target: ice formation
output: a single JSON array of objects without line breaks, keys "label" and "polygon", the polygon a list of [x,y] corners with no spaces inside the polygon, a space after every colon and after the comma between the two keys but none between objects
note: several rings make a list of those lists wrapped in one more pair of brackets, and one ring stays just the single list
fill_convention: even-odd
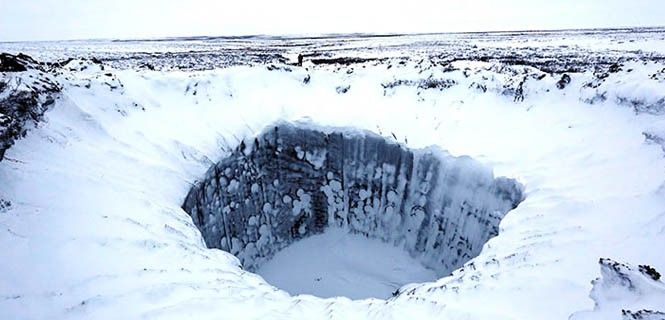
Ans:
[{"label": "ice formation", "polygon": [[340,228],[401,247],[443,277],[478,254],[486,241],[497,234],[499,222],[508,211],[516,207],[523,199],[522,186],[513,180],[504,178],[494,179],[491,171],[468,157],[454,157],[437,148],[412,151],[373,133],[327,129],[323,132],[304,125],[282,123],[271,127],[253,140],[241,143],[238,149],[209,169],[205,178],[190,191],[183,205],[201,231],[208,246],[225,250],[237,256],[248,270],[252,271],[278,251],[299,239],[324,232],[329,227]]}]

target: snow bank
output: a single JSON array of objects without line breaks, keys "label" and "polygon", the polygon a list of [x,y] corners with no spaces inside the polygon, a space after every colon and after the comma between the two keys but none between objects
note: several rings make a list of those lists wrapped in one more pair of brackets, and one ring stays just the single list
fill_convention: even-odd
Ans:
[{"label": "snow bank", "polygon": [[665,310],[665,284],[661,281],[661,274],[652,267],[647,265],[641,265],[636,268],[632,266],[624,264],[602,257],[599,262],[602,276],[592,281],[593,287],[590,296],[595,302],[593,311],[587,311],[579,312],[571,316],[569,320],[598,319],[607,319],[616,318],[620,314],[624,320],[640,319],[645,320],[654,320],[665,319],[665,313],[658,310]]}]

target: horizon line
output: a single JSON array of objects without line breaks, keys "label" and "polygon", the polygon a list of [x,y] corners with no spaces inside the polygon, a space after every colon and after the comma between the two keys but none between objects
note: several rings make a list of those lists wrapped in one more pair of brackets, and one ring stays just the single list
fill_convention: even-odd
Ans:
[{"label": "horizon line", "polygon": [[300,40],[337,39],[359,37],[370,38],[389,37],[412,36],[441,35],[470,34],[492,34],[515,33],[549,33],[583,31],[625,31],[638,30],[642,31],[655,30],[665,30],[665,25],[658,26],[632,26],[610,27],[571,28],[535,29],[527,29],[475,31],[419,32],[390,32],[380,33],[366,32],[330,33],[296,34],[297,33],[275,34],[220,35],[167,36],[126,38],[87,38],[44,40],[0,40],[0,43],[34,43],[67,42],[104,41],[111,42],[147,42],[174,41],[181,40],[186,41],[205,40],[226,39],[230,40],[253,39],[276,40]]}]

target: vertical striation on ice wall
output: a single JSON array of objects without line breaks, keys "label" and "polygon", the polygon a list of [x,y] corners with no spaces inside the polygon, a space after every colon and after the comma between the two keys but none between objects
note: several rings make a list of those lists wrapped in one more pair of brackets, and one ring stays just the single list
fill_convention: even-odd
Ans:
[{"label": "vertical striation on ice wall", "polygon": [[523,200],[522,186],[512,179],[494,178],[491,171],[469,157],[454,157],[437,148],[410,150],[373,133],[344,130],[325,132],[306,125],[280,123],[269,128],[251,142],[243,142],[236,150],[209,169],[204,179],[191,189],[183,205],[201,231],[208,247],[221,249],[236,255],[250,272],[281,249],[298,240],[334,227],[381,240],[403,248],[425,265],[444,276],[478,254],[486,241],[498,234],[498,225],[503,216]]}]

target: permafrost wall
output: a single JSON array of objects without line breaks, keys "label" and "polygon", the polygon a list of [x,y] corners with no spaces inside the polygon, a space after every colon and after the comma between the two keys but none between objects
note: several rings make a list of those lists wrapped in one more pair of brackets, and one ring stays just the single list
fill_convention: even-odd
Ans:
[{"label": "permafrost wall", "polygon": [[499,222],[508,211],[516,207],[523,199],[522,187],[512,179],[494,178],[490,170],[468,157],[455,157],[435,148],[414,151],[369,132],[334,131],[326,132],[299,125],[281,123],[265,131],[250,144],[243,143],[230,155],[209,169],[204,180],[196,184],[189,192],[183,206],[201,231],[208,246],[228,251],[239,258],[246,269],[252,271],[281,249],[298,240],[334,227],[381,240],[403,248],[427,266],[443,276],[477,255],[486,241],[497,234]]}]

